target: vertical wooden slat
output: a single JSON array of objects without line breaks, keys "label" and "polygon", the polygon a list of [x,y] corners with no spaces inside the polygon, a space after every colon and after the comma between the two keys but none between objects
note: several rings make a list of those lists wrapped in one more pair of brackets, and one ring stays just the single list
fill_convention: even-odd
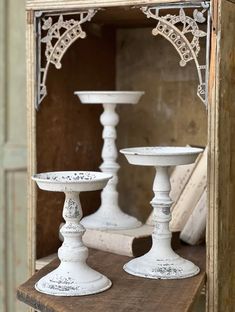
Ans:
[{"label": "vertical wooden slat", "polygon": [[5,174],[6,192],[5,205],[7,202],[6,220],[7,220],[6,224],[7,236],[6,235],[7,242],[7,246],[6,250],[7,264],[6,266],[7,270],[7,278],[6,282],[7,288],[6,294],[7,302],[7,311],[13,311],[15,307],[15,300],[12,301],[12,294],[14,287],[14,279],[12,278],[15,274],[15,270],[14,263],[12,266],[12,263],[14,259],[14,251],[13,224],[13,220],[14,200],[13,196],[14,174],[13,172],[6,172]]},{"label": "vertical wooden slat", "polygon": [[208,254],[207,264],[208,272],[208,282],[207,311],[212,312],[230,312],[234,311],[235,299],[235,283],[233,269],[235,265],[235,246],[234,242],[235,234],[235,229],[234,225],[235,213],[234,205],[235,199],[235,150],[234,146],[235,124],[235,107],[234,103],[235,95],[234,81],[235,73],[235,38],[234,34],[235,20],[235,4],[230,1],[222,0],[214,3],[217,14],[214,15],[213,27],[212,66],[210,92],[211,98],[209,110],[209,163],[208,173],[209,183],[209,209],[207,238]]},{"label": "vertical wooden slat", "polygon": [[5,63],[7,64],[6,70],[7,76],[7,104],[6,125],[6,144],[11,144],[23,146],[26,148],[26,104],[25,106],[26,94],[25,90],[26,86],[26,73],[25,50],[25,12],[24,8],[25,0],[7,0],[7,13],[6,28],[7,34],[5,43],[7,51]]},{"label": "vertical wooden slat", "polygon": [[217,0],[213,2],[212,9],[212,20],[211,43],[210,75],[209,84],[209,95],[208,118],[208,206],[209,208],[207,222],[207,272],[208,276],[207,283],[207,311],[217,311],[217,301],[216,299],[218,295],[217,282],[217,270],[216,270],[218,255],[216,242],[217,238],[216,234],[218,232],[217,228],[218,224],[218,215],[216,210],[218,207],[218,180],[215,175],[218,171],[218,149],[217,151],[218,143],[218,135],[217,131],[218,117],[218,110],[215,105],[216,97],[216,91],[217,91],[215,83],[217,79],[218,71],[216,66],[217,62],[217,16],[218,5]]},{"label": "vertical wooden slat", "polygon": [[28,268],[29,274],[33,274],[35,270],[35,262],[36,254],[35,238],[36,216],[35,217],[36,209],[36,189],[34,184],[31,179],[31,175],[36,172],[36,149],[35,122],[36,114],[34,106],[35,96],[35,52],[36,54],[35,42],[34,17],[33,11],[27,11],[26,22],[27,22],[26,29],[26,34],[27,68],[27,130],[27,140],[29,148],[28,149],[28,201],[27,199],[28,205]]},{"label": "vertical wooden slat", "polygon": [[6,310],[6,252],[5,254],[6,248],[5,242],[6,234],[6,214],[5,209],[3,209],[5,201],[5,191],[4,170],[2,165],[3,155],[3,146],[5,139],[5,108],[6,96],[5,87],[6,77],[5,55],[6,57],[5,49],[5,45],[6,35],[5,26],[6,4],[6,0],[0,0],[0,95],[1,93],[0,100],[0,182],[0,243],[0,303],[0,311],[5,312]]},{"label": "vertical wooden slat", "polygon": [[25,227],[25,223],[27,202],[26,192],[27,186],[27,176],[25,170],[20,171],[9,172],[12,174],[12,182],[9,188],[11,188],[12,208],[11,215],[15,216],[12,221],[12,256],[11,261],[12,273],[14,278],[12,278],[12,287],[10,292],[9,301],[12,305],[12,310],[9,309],[9,311],[26,312],[27,307],[21,303],[16,299],[16,294],[17,288],[20,282],[26,278],[27,274],[27,263],[26,259],[27,251],[27,232]]}]

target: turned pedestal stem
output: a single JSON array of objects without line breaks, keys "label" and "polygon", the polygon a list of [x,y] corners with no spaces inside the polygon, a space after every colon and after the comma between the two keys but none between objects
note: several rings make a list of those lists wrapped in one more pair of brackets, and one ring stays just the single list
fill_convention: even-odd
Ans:
[{"label": "turned pedestal stem", "polygon": [[103,113],[100,117],[100,121],[103,126],[103,131],[102,135],[104,142],[103,144],[102,155],[103,162],[100,167],[102,172],[111,174],[113,177],[104,189],[101,196],[101,206],[96,212],[82,219],[81,222],[86,228],[100,230],[115,230],[130,229],[139,227],[142,224],[137,219],[123,212],[120,208],[118,202],[118,193],[117,188],[118,178],[117,173],[119,169],[119,165],[117,162],[117,150],[115,141],[117,137],[116,128],[119,121],[119,117],[115,110],[117,105],[134,105],[138,103],[144,92],[140,91],[118,91],[76,91],[75,93],[83,104],[102,104],[104,109]]},{"label": "turned pedestal stem", "polygon": [[115,110],[116,106],[115,104],[103,104],[104,111],[100,117],[100,121],[103,126],[102,139],[103,137],[104,142],[102,150],[102,156],[103,162],[100,167],[101,171],[112,174],[113,177],[102,191],[101,196],[101,205],[99,209],[105,213],[112,215],[115,211],[120,210],[118,203],[118,194],[117,189],[118,177],[117,173],[120,167],[117,161],[118,154],[116,146],[115,141],[117,137],[116,131],[116,127],[119,121],[119,117]]},{"label": "turned pedestal stem", "polygon": [[119,207],[117,186],[118,180],[118,176],[117,174],[120,167],[117,161],[118,154],[116,144],[115,142],[117,137],[116,127],[119,121],[119,117],[115,110],[117,105],[113,103],[105,103],[103,106],[104,110],[100,117],[100,121],[103,127],[102,137],[104,141],[102,151],[102,156],[103,162],[100,167],[102,172],[111,174],[113,176],[101,193],[101,205],[98,210],[98,211],[82,220],[82,224],[87,228],[105,230],[110,229],[114,230],[134,228],[139,226],[142,224],[137,219],[124,213]]},{"label": "turned pedestal stem", "polygon": [[64,263],[72,262],[79,266],[84,266],[86,260],[88,256],[88,249],[84,245],[82,241],[82,237],[85,231],[84,227],[80,223],[82,216],[82,210],[79,196],[79,192],[66,192],[65,195],[65,200],[63,210],[63,216],[65,223],[60,231],[63,236],[64,240],[62,245],[58,251],[58,256],[61,262],[61,266]]},{"label": "turned pedestal stem", "polygon": [[199,271],[199,268],[191,262],[181,257],[176,253],[173,250],[171,246],[171,239],[172,235],[169,229],[169,223],[171,219],[171,207],[173,203],[169,195],[171,189],[167,166],[156,166],[156,174],[153,185],[154,197],[151,202],[151,204],[154,210],[154,228],[152,236],[152,247],[148,253],[141,257],[132,260],[124,265],[124,270],[129,273],[135,275],[148,278],[163,279],[177,279],[184,278],[196,275]]},{"label": "turned pedestal stem", "polygon": [[162,258],[173,257],[174,253],[171,247],[171,240],[172,234],[169,229],[169,223],[171,220],[171,213],[170,209],[173,203],[169,195],[171,188],[170,182],[168,174],[168,167],[156,167],[156,173],[153,186],[154,197],[151,202],[151,204],[154,210],[154,218],[153,216],[154,223],[154,231],[152,235],[152,239],[153,243],[152,250],[158,258]]}]

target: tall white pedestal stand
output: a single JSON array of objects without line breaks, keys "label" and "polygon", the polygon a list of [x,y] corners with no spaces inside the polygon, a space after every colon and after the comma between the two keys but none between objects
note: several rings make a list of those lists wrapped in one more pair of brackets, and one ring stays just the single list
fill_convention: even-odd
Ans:
[{"label": "tall white pedestal stand", "polygon": [[79,98],[82,103],[87,104],[103,104],[104,111],[100,117],[100,121],[103,126],[103,132],[102,136],[104,141],[102,152],[102,156],[103,162],[100,167],[101,171],[103,172],[112,174],[113,178],[108,183],[102,192],[101,197],[101,206],[95,213],[84,218],[81,223],[88,229],[115,230],[135,228],[141,226],[141,223],[135,218],[123,212],[120,208],[118,202],[118,194],[117,189],[119,164],[117,162],[117,155],[118,157],[115,141],[117,137],[116,128],[119,121],[119,117],[115,110],[117,104],[137,104],[144,92],[134,91],[82,91],[74,92]]}]

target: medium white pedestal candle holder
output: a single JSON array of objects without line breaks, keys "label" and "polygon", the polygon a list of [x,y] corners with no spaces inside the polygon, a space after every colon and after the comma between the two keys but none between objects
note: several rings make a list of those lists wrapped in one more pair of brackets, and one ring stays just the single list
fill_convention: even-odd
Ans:
[{"label": "medium white pedestal candle holder", "polygon": [[144,92],[134,91],[79,91],[75,93],[83,104],[103,104],[104,111],[100,117],[100,121],[104,128],[102,135],[104,142],[102,152],[102,156],[103,162],[100,167],[101,171],[112,174],[113,178],[108,183],[102,192],[101,197],[101,207],[93,214],[84,218],[81,223],[87,228],[106,230],[110,229],[115,230],[135,228],[141,226],[141,223],[135,218],[123,212],[120,208],[118,202],[118,194],[117,189],[118,177],[117,173],[120,165],[117,162],[117,155],[118,157],[115,141],[117,137],[116,131],[116,127],[119,121],[119,117],[115,110],[117,104],[137,104]]},{"label": "medium white pedestal candle holder", "polygon": [[145,166],[154,166],[156,169],[156,174],[153,186],[154,197],[151,204],[154,209],[154,228],[152,236],[152,241],[153,241],[151,250],[143,256],[133,259],[124,265],[124,270],[130,274],[142,277],[156,279],[178,279],[190,277],[199,273],[199,268],[191,262],[181,257],[172,250],[171,243],[171,239],[172,235],[169,229],[169,223],[171,219],[171,214],[170,209],[173,203],[169,195],[171,189],[168,171],[170,166],[184,165],[192,163],[196,160],[197,156],[204,150],[198,148],[184,147],[142,147],[138,148],[129,148],[119,151],[124,154],[130,164]]},{"label": "medium white pedestal candle holder", "polygon": [[108,174],[97,172],[79,171],[77,172],[54,172],[37,174],[32,177],[37,183],[40,189],[48,191],[61,192],[65,192],[65,200],[63,210],[63,217],[66,221],[60,230],[64,238],[64,242],[58,251],[58,256],[61,262],[58,268],[42,278],[36,283],[35,288],[40,292],[52,295],[61,296],[77,296],[93,294],[101,292],[111,287],[111,281],[106,277],[100,273],[92,269],[87,265],[86,260],[88,256],[88,248],[83,245],[82,236],[85,231],[84,227],[79,223],[82,216],[82,209],[79,198],[79,193],[82,192],[99,190],[104,188],[108,181],[112,176]]}]

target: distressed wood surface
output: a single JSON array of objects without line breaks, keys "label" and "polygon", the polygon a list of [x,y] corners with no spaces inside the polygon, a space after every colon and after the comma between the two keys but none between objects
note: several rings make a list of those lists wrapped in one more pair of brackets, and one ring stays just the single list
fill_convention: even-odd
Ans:
[{"label": "distressed wood surface", "polygon": [[[27,153],[27,222],[27,240],[28,246],[27,253],[28,273],[30,277],[35,273],[36,253],[36,195],[37,197],[36,187],[34,181],[32,181],[31,176],[36,173],[36,112],[34,108],[35,94],[35,55],[36,51],[35,42],[35,34],[33,22],[34,14],[31,10],[26,13],[26,70],[27,82],[26,87],[27,97],[26,101],[27,105],[27,146],[28,144]],[[34,310],[30,308],[30,312],[34,312]]]},{"label": "distressed wood surface", "polygon": [[121,267],[130,259],[126,257],[94,250],[90,252],[88,263],[95,269],[106,275],[112,280],[113,284],[112,288],[105,292],[96,295],[80,297],[72,297],[68,298],[45,295],[38,292],[34,289],[34,285],[37,280],[58,266],[58,260],[54,261],[36,274],[18,289],[17,295],[19,299],[34,308],[43,312],[71,312],[77,310],[81,312],[93,311],[100,312],[125,312],[139,312],[144,310],[150,312],[183,312],[190,311],[194,300],[200,292],[205,281],[205,250],[203,246],[195,247],[183,247],[178,250],[180,254],[193,261],[202,268],[201,273],[195,277],[182,280],[153,280],[135,277],[124,272]]},{"label": "distressed wood surface", "polygon": [[34,108],[35,92],[35,55],[36,51],[35,42],[35,37],[33,21],[33,12],[27,12],[26,21],[27,21],[26,28],[26,49],[27,57],[26,61],[27,79],[27,142],[29,147],[27,150],[28,153],[27,158],[27,169],[28,167],[27,186],[28,195],[27,202],[27,212],[28,228],[27,226],[28,234],[27,233],[28,241],[28,251],[27,255],[28,261],[28,271],[31,276],[35,271],[36,249],[36,236],[35,238],[36,230],[36,195],[37,197],[36,187],[34,181],[32,181],[31,176],[36,173],[36,112]]},{"label": "distressed wood surface", "polygon": [[[39,10],[58,9],[64,9],[66,6],[66,9],[88,8],[93,7],[103,7],[122,6],[145,5],[147,5],[157,3],[171,3],[188,2],[184,0],[127,0],[86,0],[61,0],[57,1],[51,0],[27,0],[26,5],[27,9]],[[200,1],[193,1],[196,3],[200,3]]]},{"label": "distressed wood surface", "polygon": [[235,199],[235,147],[234,143],[235,131],[235,107],[234,103],[235,95],[235,38],[234,34],[235,20],[235,4],[230,1],[223,0],[214,2],[214,17],[213,21],[211,70],[210,93],[211,104],[209,107],[209,169],[208,173],[209,183],[208,193],[209,203],[209,210],[207,235],[208,255],[207,260],[208,282],[207,287],[208,291],[207,310],[210,312],[230,312],[234,311],[235,299],[235,275],[234,271],[235,263],[235,225],[234,227],[235,213],[234,205]]}]

